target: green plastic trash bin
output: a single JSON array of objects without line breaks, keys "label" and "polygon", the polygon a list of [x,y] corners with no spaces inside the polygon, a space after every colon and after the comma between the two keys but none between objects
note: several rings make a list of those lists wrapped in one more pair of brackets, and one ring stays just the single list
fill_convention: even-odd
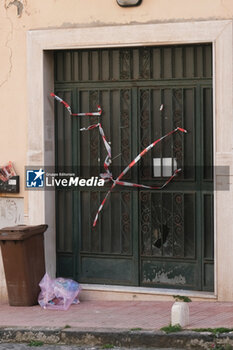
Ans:
[{"label": "green plastic trash bin", "polygon": [[41,225],[33,226],[19,225],[12,227],[7,227],[0,230],[0,242],[4,267],[7,286],[9,302],[10,306],[31,306],[37,304],[37,301],[40,290],[39,283],[45,273],[44,244],[44,233],[49,225]]}]

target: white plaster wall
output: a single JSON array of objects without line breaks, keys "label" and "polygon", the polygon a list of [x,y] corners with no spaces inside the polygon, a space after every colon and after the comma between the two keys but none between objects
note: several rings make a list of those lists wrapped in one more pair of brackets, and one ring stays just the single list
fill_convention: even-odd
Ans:
[{"label": "white plaster wall", "polygon": [[[11,226],[14,226],[18,224],[22,224],[24,221],[24,202],[23,198],[0,198],[0,228]],[[8,301],[6,283],[2,258],[1,251],[0,254],[0,303],[4,303]]]}]

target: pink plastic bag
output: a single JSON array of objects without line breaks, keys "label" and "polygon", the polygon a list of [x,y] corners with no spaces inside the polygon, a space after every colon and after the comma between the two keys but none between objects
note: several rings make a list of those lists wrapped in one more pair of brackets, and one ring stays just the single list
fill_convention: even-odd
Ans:
[{"label": "pink plastic bag", "polygon": [[78,282],[76,282],[70,279],[62,278],[51,279],[47,273],[46,273],[39,284],[41,291],[38,298],[38,302],[42,308],[46,309],[67,310],[72,303],[77,304],[79,303],[78,296],[80,292],[81,288]]}]

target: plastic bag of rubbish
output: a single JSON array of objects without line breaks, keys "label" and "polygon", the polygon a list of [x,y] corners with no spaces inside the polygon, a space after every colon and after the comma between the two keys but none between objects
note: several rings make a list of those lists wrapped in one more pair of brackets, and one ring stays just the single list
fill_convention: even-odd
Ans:
[{"label": "plastic bag of rubbish", "polygon": [[70,279],[62,278],[51,279],[47,273],[46,273],[39,284],[41,291],[38,298],[38,302],[42,308],[46,309],[67,310],[71,304],[79,304],[78,296],[81,289],[80,284]]}]

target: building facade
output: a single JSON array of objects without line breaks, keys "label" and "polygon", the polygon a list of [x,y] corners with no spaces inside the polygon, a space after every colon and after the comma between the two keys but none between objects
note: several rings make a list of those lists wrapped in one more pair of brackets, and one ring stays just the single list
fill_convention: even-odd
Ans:
[{"label": "building facade", "polygon": [[[138,7],[120,7],[115,0],[79,0],[66,3],[61,0],[38,4],[34,1],[6,1],[0,8],[2,69],[0,75],[2,117],[1,138],[1,164],[12,161],[20,178],[20,194],[1,194],[1,227],[17,223],[35,224],[46,223],[50,226],[45,236],[46,267],[48,272],[78,279],[83,285],[86,298],[135,298],[147,300],[167,298],[174,293],[174,289],[200,299],[232,301],[233,297],[233,282],[227,273],[233,267],[232,250],[233,244],[231,210],[233,203],[231,181],[233,160],[232,71],[232,22],[233,6],[230,1],[178,1],[171,5],[169,1],[144,0]],[[88,134],[79,133],[79,128],[98,122],[98,118],[86,120],[72,119],[60,104],[56,105],[49,94],[53,91],[68,102],[74,111],[92,112],[99,103],[103,109],[102,123],[106,136],[111,142],[113,156],[119,156],[114,164],[113,175],[117,177],[117,167],[127,166],[140,151],[156,139],[178,126],[188,129],[187,135],[176,134],[145,157],[136,171],[131,173],[126,180],[152,186],[166,180],[168,176],[154,176],[152,162],[172,162],[185,170],[161,192],[139,189],[135,192],[123,187],[112,193],[95,230],[90,226],[105,190],[49,191],[26,190],[25,166],[38,168],[53,167],[62,170],[75,166],[90,170],[86,175],[91,176],[106,153],[100,144],[98,130]],[[3,268],[0,263],[0,295],[3,302],[7,299]]]}]

